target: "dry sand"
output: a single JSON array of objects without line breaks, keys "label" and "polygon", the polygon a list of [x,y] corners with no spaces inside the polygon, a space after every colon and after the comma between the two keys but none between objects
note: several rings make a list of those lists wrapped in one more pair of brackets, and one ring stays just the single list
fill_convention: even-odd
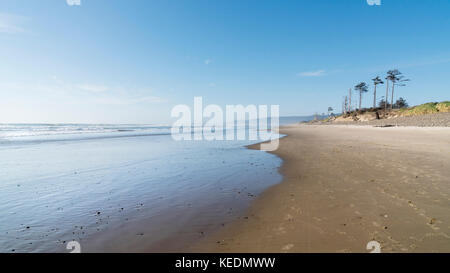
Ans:
[{"label": "dry sand", "polygon": [[419,128],[409,127],[381,128],[353,126],[318,126],[296,125],[282,128],[281,133],[289,135],[280,141],[280,148],[274,153],[285,160],[280,170],[284,177],[283,182],[264,192],[253,204],[244,216],[231,225],[208,237],[189,249],[190,251],[211,252],[368,252],[365,247],[369,241],[376,240],[381,244],[382,252],[450,252],[450,128]]}]

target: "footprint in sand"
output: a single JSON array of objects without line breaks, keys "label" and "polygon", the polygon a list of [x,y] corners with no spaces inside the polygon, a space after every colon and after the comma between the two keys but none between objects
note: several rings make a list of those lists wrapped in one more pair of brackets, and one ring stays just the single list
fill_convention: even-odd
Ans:
[{"label": "footprint in sand", "polygon": [[284,220],[287,221],[293,221],[293,219],[294,219],[292,215],[288,214],[286,216],[285,214]]},{"label": "footprint in sand", "polygon": [[432,218],[427,224],[428,226],[432,228],[432,229],[436,231],[439,230],[440,230],[440,228],[436,226],[435,225],[437,221],[435,218]]},{"label": "footprint in sand", "polygon": [[336,230],[337,233],[341,235],[346,235],[347,233],[347,232],[340,230]]},{"label": "footprint in sand", "polygon": [[294,247],[294,244],[288,244],[282,247],[282,251],[288,251]]},{"label": "footprint in sand", "polygon": [[273,231],[275,231],[277,235],[285,234],[286,232],[285,228],[282,226],[280,226]]},{"label": "footprint in sand", "polygon": [[301,209],[296,207],[292,206],[291,209],[292,210],[299,214],[303,214],[302,213]]}]

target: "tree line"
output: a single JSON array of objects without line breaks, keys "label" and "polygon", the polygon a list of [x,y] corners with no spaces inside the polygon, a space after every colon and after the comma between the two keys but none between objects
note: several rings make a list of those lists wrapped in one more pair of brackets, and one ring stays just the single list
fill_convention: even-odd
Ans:
[{"label": "tree line", "polygon": [[[397,69],[393,69],[388,71],[385,77],[385,83],[379,75],[372,79],[373,85],[373,108],[380,108],[386,111],[389,109],[400,108],[408,107],[406,100],[400,97],[399,99],[394,102],[395,92],[395,87],[399,87],[406,86],[406,83],[411,80],[405,78],[403,74]],[[369,85],[365,82],[361,82],[355,86],[354,89],[359,95],[359,105],[358,110],[362,110],[362,100],[363,94],[369,92]],[[347,113],[352,111],[352,89],[349,90],[349,95],[344,97],[343,107],[343,113]],[[386,94],[384,98],[382,98],[377,107],[377,87],[382,84],[386,84]],[[391,93],[390,102],[389,101],[389,93]],[[330,107],[328,110],[330,111]]]}]

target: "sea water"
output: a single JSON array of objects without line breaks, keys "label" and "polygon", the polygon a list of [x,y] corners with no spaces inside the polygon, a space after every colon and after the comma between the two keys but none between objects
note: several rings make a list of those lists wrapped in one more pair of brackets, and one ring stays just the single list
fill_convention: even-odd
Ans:
[{"label": "sea water", "polygon": [[246,149],[245,146],[258,141],[176,141],[171,138],[169,126],[157,125],[13,124],[0,125],[0,252],[70,252],[66,248],[67,243],[74,240],[80,243],[84,251],[178,251],[191,242],[241,216],[244,210],[255,197],[265,189],[281,181],[281,175],[276,171],[282,161],[274,155],[259,151]]}]

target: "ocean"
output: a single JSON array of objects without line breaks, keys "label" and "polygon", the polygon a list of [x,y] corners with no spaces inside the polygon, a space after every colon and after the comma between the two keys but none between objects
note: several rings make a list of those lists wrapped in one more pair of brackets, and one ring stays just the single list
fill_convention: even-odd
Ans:
[{"label": "ocean", "polygon": [[[69,252],[66,247],[69,241],[78,241],[85,252],[115,252],[180,251],[195,241],[239,218],[254,198],[270,186],[280,182],[282,178],[277,170],[282,162],[276,155],[244,148],[259,141],[176,141],[171,138],[169,125],[106,125],[66,124],[2,124],[0,128],[0,252]],[[281,119],[280,124],[291,123],[307,119],[299,117]]]}]

